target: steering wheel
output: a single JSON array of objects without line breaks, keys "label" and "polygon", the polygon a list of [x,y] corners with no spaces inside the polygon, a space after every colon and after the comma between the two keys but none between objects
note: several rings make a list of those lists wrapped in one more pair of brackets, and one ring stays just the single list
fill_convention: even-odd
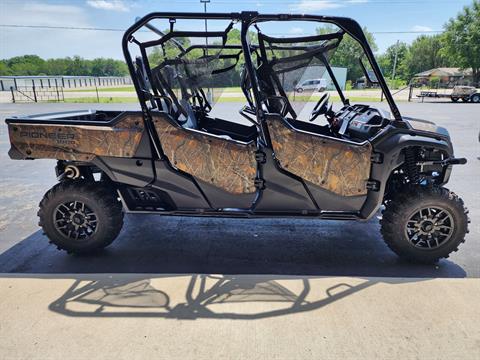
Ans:
[{"label": "steering wheel", "polygon": [[[329,93],[325,93],[320,99],[315,106],[310,116],[309,121],[313,121],[320,115],[328,113],[330,109],[329,108],[328,104],[330,96]],[[331,104],[330,107],[331,109]]]}]

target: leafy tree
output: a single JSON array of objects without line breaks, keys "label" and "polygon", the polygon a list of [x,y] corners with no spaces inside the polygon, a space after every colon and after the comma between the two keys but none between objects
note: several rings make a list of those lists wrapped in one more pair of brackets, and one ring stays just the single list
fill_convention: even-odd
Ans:
[{"label": "leafy tree", "polygon": [[[197,79],[202,87],[212,86],[213,87],[238,86],[240,81],[240,70],[243,63],[244,63],[243,56],[241,56],[237,65],[234,69],[214,75],[210,78],[209,76],[202,76]],[[179,48],[171,40],[166,42],[163,46],[155,46],[148,54],[149,63],[152,68],[156,67],[167,59],[174,59],[181,55]],[[197,74],[203,73],[201,67],[205,69],[205,75],[210,71],[227,68],[235,63],[235,59],[218,59],[205,65],[210,68],[206,70],[205,66],[200,66],[196,69]],[[237,45],[241,44],[241,32],[237,29],[233,29],[228,33],[227,44],[232,45]],[[196,60],[204,57],[204,50],[200,48],[189,51],[183,58],[187,60]],[[237,54],[240,50],[222,49],[212,49],[208,52],[210,56],[219,52],[224,55],[229,54]],[[186,49],[192,44],[189,38],[174,38]],[[223,43],[217,39],[209,38],[209,45],[220,45]],[[204,45],[204,41],[197,39],[196,44]],[[174,87],[178,86],[174,81],[171,86]],[[190,70],[194,70],[192,66],[189,66]],[[164,34],[170,31],[165,29]],[[180,71],[184,70],[181,66]],[[250,36],[254,36],[251,32]]]},{"label": "leafy tree", "polygon": [[117,60],[100,58],[92,60],[87,60],[78,56],[56,59],[51,59],[45,60],[35,55],[24,55],[0,61],[0,75],[14,75],[18,76],[27,75],[64,75],[93,76],[124,76],[128,74],[128,70],[126,65],[123,61]]},{"label": "leafy tree", "polygon": [[62,74],[68,75],[68,65],[69,59],[67,58],[63,58],[65,59],[48,59],[46,62],[46,71],[48,75],[64,75]]},{"label": "leafy tree", "polygon": [[442,40],[442,35],[426,36],[428,35],[422,35],[413,41],[405,57],[399,66],[404,79],[407,80],[411,79],[416,74],[431,69],[452,65],[450,61],[442,54],[443,41]]},{"label": "leafy tree", "polygon": [[0,75],[6,76],[11,75],[12,75],[10,69],[7,65],[5,60],[0,60]]},{"label": "leafy tree", "polygon": [[128,73],[128,69],[126,64],[122,61],[110,59],[101,58],[97,58],[91,61],[90,74],[93,76],[122,76]]},{"label": "leafy tree", "polygon": [[[345,67],[348,69],[347,74],[347,80],[354,82],[359,78],[363,76],[363,71],[359,63],[358,59],[364,52],[359,43],[350,36],[349,35],[345,35],[330,60],[330,65],[340,67]],[[363,30],[370,46],[374,52],[378,50],[373,34],[369,32],[365,27]],[[317,28],[317,34],[323,34],[339,31],[336,27],[327,25],[319,28]]]},{"label": "leafy tree", "polygon": [[403,42],[399,42],[398,44],[394,44],[387,48],[386,52],[378,57],[377,59],[383,73],[387,77],[391,77],[393,72],[393,68],[395,63],[395,56],[397,53],[397,58],[396,73],[395,77],[399,79],[406,79],[407,75],[405,73],[406,69],[403,65],[407,57],[409,52],[409,48],[407,44]]},{"label": "leafy tree", "polygon": [[11,58],[5,61],[6,66],[9,70],[12,75],[36,75],[45,72],[45,61],[39,57],[35,55],[25,55]]},{"label": "leafy tree", "polygon": [[474,80],[476,83],[480,82],[480,1],[474,0],[471,6],[464,7],[463,11],[458,14],[456,18],[451,19],[445,26],[445,31],[443,35],[444,49],[442,53],[460,67],[465,69],[472,68]]}]

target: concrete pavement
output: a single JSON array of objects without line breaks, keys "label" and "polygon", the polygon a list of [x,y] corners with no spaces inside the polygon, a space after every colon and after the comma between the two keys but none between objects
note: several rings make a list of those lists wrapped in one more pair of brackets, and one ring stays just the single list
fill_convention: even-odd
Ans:
[{"label": "concrete pavement", "polygon": [[480,279],[408,279],[374,278],[194,275],[64,275],[60,276],[29,276],[5,275],[0,278],[0,314],[0,353],[3,359],[58,358],[85,359],[111,358],[122,359],[383,359],[478,359],[480,344],[479,309]]}]

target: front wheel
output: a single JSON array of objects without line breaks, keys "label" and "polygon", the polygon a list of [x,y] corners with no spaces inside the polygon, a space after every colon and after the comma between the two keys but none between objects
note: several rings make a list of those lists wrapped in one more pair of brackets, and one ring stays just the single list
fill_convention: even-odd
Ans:
[{"label": "front wheel", "polygon": [[50,242],[56,245],[58,249],[64,250],[70,253],[85,253],[106,247],[117,237],[123,225],[123,217],[122,206],[114,192],[102,183],[82,181],[67,181],[59,183],[46,193],[40,204],[38,215],[40,219],[39,225],[42,227]]},{"label": "front wheel", "polygon": [[433,263],[442,258],[447,258],[451,252],[457,251],[459,245],[465,241],[465,236],[468,231],[468,216],[463,202],[457,195],[442,187],[424,187],[418,186],[405,189],[387,203],[381,222],[381,231],[386,244],[399,256],[415,262],[428,263]]},{"label": "front wheel", "polygon": [[471,97],[471,101],[474,103],[480,103],[480,94],[476,94]]}]

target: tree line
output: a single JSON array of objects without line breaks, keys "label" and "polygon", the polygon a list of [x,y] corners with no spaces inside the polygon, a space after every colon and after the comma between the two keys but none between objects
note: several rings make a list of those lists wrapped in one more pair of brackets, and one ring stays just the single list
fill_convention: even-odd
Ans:
[{"label": "tree line", "polygon": [[99,58],[91,60],[84,59],[78,56],[62,58],[50,59],[45,60],[35,55],[23,55],[4,60],[0,60],[0,76],[45,75],[88,76],[124,76],[128,75],[128,69],[124,61],[105,58]]},{"label": "tree line", "polygon": [[[444,26],[444,30],[441,34],[433,35],[422,35],[418,37],[410,44],[399,42],[389,47],[385,52],[377,57],[379,65],[387,79],[393,77],[393,70],[396,57],[395,79],[408,83],[415,74],[431,69],[441,67],[458,67],[463,69],[472,68],[474,81],[480,84],[480,0],[473,0],[472,4],[464,8],[456,17],[449,20]],[[87,60],[78,56],[59,59],[51,59],[45,60],[35,55],[24,55],[5,60],[0,60],[0,75],[76,75],[99,76],[123,76],[128,75],[128,69],[124,61],[102,58]],[[363,71],[358,61],[358,56],[364,52],[358,43],[349,36],[345,37],[330,58],[331,65],[348,68],[347,79],[354,82],[363,75]],[[241,66],[237,66],[231,79],[226,79],[227,75],[223,75],[225,85],[238,82]],[[240,31],[233,29],[229,35],[229,43],[240,44]],[[364,28],[367,39],[374,52],[378,50],[373,34]],[[155,49],[149,56],[154,63],[161,60],[163,56],[159,49]],[[317,33],[323,33],[335,31],[332,26],[325,26],[317,29]],[[166,48],[167,53],[177,50]],[[255,38],[253,32],[250,37]],[[244,62],[240,60],[239,65]],[[232,76],[231,71],[228,76]]]},{"label": "tree line", "polygon": [[414,75],[430,69],[441,67],[457,67],[463,69],[472,69],[474,82],[480,84],[480,2],[476,0],[471,5],[464,8],[456,17],[449,20],[445,25],[442,33],[434,35],[422,35],[416,38],[410,45],[403,42],[391,45],[386,52],[378,57],[378,62],[386,77],[393,77],[395,57],[397,57],[395,72],[396,78],[408,82]]},{"label": "tree line", "polygon": [[[395,79],[408,83],[415,75],[424,71],[440,67],[457,67],[463,69],[472,69],[474,82],[480,84],[480,1],[474,0],[471,5],[464,8],[456,17],[449,20],[444,26],[444,32],[434,35],[422,35],[418,37],[410,44],[399,42],[388,47],[384,53],[376,57],[385,77],[390,80],[395,74]],[[363,71],[357,59],[363,52],[359,44],[347,35],[331,57],[331,64],[335,66],[348,67],[348,80],[354,82],[363,75]],[[373,35],[365,27],[364,30],[368,41],[374,52],[378,48]],[[317,29],[317,33],[323,33],[330,29],[325,27]],[[397,59],[395,65],[395,56]]]}]

